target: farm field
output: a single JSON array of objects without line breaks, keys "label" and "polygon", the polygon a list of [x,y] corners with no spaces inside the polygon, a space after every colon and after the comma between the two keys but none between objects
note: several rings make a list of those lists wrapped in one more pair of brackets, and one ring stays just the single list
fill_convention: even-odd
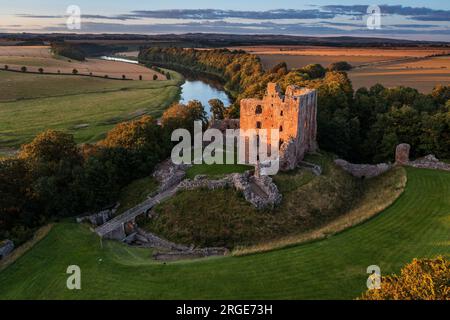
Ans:
[{"label": "farm field", "polygon": [[286,62],[289,68],[299,68],[309,64],[318,63],[326,67],[333,62],[342,61],[347,61],[356,68],[349,72],[355,89],[365,86],[371,86],[379,82],[386,87],[403,86],[409,86],[415,88],[424,93],[429,93],[435,85],[440,84],[446,85],[450,83],[450,56],[436,57],[429,57],[438,54],[450,54],[450,49],[428,48],[392,48],[388,49],[380,48],[343,48],[295,46],[291,47],[268,46],[254,47],[235,47],[229,49],[241,49],[260,56],[263,66],[267,69],[281,62]]},{"label": "farm field", "polygon": [[0,149],[15,148],[22,144],[30,141],[38,133],[46,129],[58,129],[74,134],[77,142],[93,142],[102,138],[106,132],[119,122],[145,114],[159,117],[168,106],[177,99],[180,91],[179,85],[182,78],[179,74],[172,72],[172,80],[166,81],[125,81],[95,78],[57,75],[50,75],[28,74],[0,71],[0,80],[3,89],[0,93]]},{"label": "farm field", "polygon": [[[131,248],[117,242],[104,241],[102,247],[97,236],[90,232],[88,227],[67,222],[58,223],[42,241],[7,268],[0,272],[0,299],[220,299],[354,299],[364,291],[367,277],[366,268],[374,264],[380,266],[383,275],[399,271],[402,266],[416,257],[433,257],[440,254],[450,257],[450,200],[447,195],[450,191],[450,173],[423,169],[407,168],[408,182],[405,191],[393,205],[380,214],[366,222],[327,239],[265,253],[236,257],[211,258],[203,260],[176,262],[163,264],[150,259],[151,251],[147,249]],[[67,265],[80,265],[82,290],[71,291],[66,289]]]},{"label": "farm field", "polygon": [[434,57],[422,60],[401,62],[394,62],[371,66],[363,68],[357,68],[348,73],[356,89],[363,86],[368,87],[372,86],[378,83],[382,84],[386,87],[393,87],[401,85],[415,88],[424,93],[429,93],[437,84],[450,85],[450,56],[443,57]]},{"label": "farm field", "polygon": [[159,80],[166,80],[164,75],[155,71],[140,65],[114,61],[109,61],[98,59],[88,59],[83,62],[73,60],[63,57],[54,57],[50,51],[50,47],[44,46],[34,46],[30,47],[24,46],[0,46],[0,68],[3,69],[4,65],[8,65],[9,70],[20,70],[22,66],[26,66],[29,72],[38,72],[39,68],[43,68],[45,73],[72,73],[73,69],[77,70],[79,74],[99,76],[103,77],[106,75],[111,78],[122,78],[123,74],[128,79],[138,80],[141,75],[143,80],[153,80],[153,76],[156,74]]}]

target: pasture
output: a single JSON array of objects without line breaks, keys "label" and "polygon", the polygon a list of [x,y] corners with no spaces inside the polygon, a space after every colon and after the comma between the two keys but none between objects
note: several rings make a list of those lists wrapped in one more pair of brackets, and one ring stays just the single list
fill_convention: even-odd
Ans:
[{"label": "pasture", "polygon": [[[416,257],[434,257],[440,254],[450,257],[449,235],[450,231],[450,173],[423,169],[407,168],[408,181],[405,191],[395,203],[379,215],[366,222],[323,240],[307,243],[269,252],[237,257],[233,256],[162,264],[151,259],[152,250],[125,246],[119,242],[103,241],[102,245],[98,238],[85,226],[67,222],[58,223],[47,236],[15,262],[0,273],[0,299],[233,299],[354,299],[366,289],[367,267],[374,264],[379,266],[383,275],[399,271],[402,266]],[[74,264],[81,266],[81,290],[70,290],[66,289],[67,267]]]},{"label": "pasture", "polygon": [[450,85],[450,56],[444,56],[440,57],[433,57],[425,59],[418,59],[415,61],[402,61],[392,62],[355,69],[349,72],[349,75],[356,89],[363,86],[370,87],[378,83],[382,84],[386,87],[393,87],[401,85],[415,88],[424,93],[429,93],[437,84]]},{"label": "pasture", "polygon": [[124,74],[127,79],[139,80],[141,75],[143,81],[152,81],[155,74],[159,80],[166,80],[165,75],[140,65],[114,61],[109,61],[98,59],[88,59],[82,62],[59,56],[53,56],[48,46],[34,46],[30,47],[24,46],[0,46],[0,70],[7,64],[9,70],[15,70],[20,71],[23,66],[27,67],[29,72],[38,72],[41,67],[45,73],[62,73],[71,74],[75,68],[79,74],[86,75],[91,75],[102,77],[106,76],[121,79]]},{"label": "pasture", "polygon": [[168,106],[178,99],[180,90],[179,85],[182,79],[179,74],[172,72],[172,81],[126,81],[74,76],[30,74],[0,71],[0,80],[2,87],[0,94],[0,149],[15,148],[24,143],[31,141],[36,134],[46,129],[58,129],[74,134],[76,142],[93,142],[100,139],[117,123],[146,114],[159,117]]}]

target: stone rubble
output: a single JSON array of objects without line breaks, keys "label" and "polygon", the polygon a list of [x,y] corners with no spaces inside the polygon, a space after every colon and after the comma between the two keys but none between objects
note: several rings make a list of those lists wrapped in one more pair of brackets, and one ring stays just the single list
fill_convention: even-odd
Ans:
[{"label": "stone rubble", "polygon": [[174,186],[181,182],[184,178],[186,173],[186,169],[190,167],[190,165],[184,164],[180,164],[178,165],[173,163],[170,158],[158,164],[158,165],[153,175],[154,178],[160,183],[159,192],[162,192],[169,189]]},{"label": "stone rubble", "polygon": [[14,249],[14,245],[13,241],[9,240],[5,240],[0,242],[0,260],[4,258],[11,253]]},{"label": "stone rubble", "polygon": [[102,225],[111,219],[115,214],[121,203],[117,203],[113,208],[109,209],[103,210],[97,213],[91,214],[86,215],[79,217],[76,218],[77,223],[81,223],[87,221],[91,223],[92,225],[96,227]]},{"label": "stone rubble", "polygon": [[392,168],[392,165],[387,163],[382,163],[374,165],[366,164],[354,164],[342,159],[338,159],[333,162],[340,167],[345,171],[356,177],[361,178],[372,178],[380,175],[386,172]]},{"label": "stone rubble", "polygon": [[258,177],[252,175],[250,171],[247,171],[243,173],[235,173],[227,175],[223,179],[211,180],[205,176],[201,175],[196,176],[193,180],[189,179],[184,180],[178,185],[178,190],[192,190],[200,188],[204,188],[212,190],[232,187],[243,193],[245,199],[252,204],[258,209],[272,208],[280,203],[282,199],[282,197],[277,187],[270,177],[265,175]]}]

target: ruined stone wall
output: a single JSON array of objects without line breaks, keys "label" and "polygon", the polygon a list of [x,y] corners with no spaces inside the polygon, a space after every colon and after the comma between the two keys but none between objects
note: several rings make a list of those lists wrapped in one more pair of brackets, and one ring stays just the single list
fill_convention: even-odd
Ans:
[{"label": "ruined stone wall", "polygon": [[293,169],[303,158],[305,153],[316,150],[317,146],[316,140],[317,132],[316,126],[317,116],[317,90],[302,88],[295,86],[289,86],[283,95],[276,83],[268,83],[267,92],[263,99],[242,99],[240,105],[240,126],[241,130],[257,129],[268,129],[268,139],[270,139],[270,129],[280,129],[280,147],[284,144],[294,144],[290,147],[281,148],[281,150],[289,150],[287,155],[281,154],[281,158],[289,158],[288,164],[280,166],[286,170]]}]

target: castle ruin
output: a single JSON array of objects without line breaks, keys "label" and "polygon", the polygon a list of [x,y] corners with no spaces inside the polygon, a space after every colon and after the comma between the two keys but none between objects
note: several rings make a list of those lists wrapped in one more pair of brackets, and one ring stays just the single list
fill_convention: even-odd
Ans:
[{"label": "castle ruin", "polygon": [[294,85],[288,86],[284,95],[276,83],[269,83],[267,87],[267,91],[263,99],[242,99],[240,103],[240,130],[258,129],[279,129],[280,139],[279,143],[280,155],[280,169],[285,171],[294,169],[304,157],[305,153],[315,151],[318,147],[316,142],[317,130],[317,91],[314,89],[302,88]]}]

